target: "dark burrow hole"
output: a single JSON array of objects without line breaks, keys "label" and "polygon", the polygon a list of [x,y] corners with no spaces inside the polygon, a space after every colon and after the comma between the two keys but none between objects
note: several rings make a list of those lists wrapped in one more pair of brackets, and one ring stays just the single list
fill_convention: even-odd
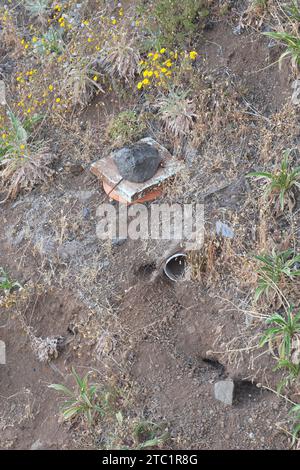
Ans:
[{"label": "dark burrow hole", "polygon": [[146,278],[150,276],[155,270],[156,269],[156,265],[153,261],[153,263],[150,263],[142,265],[138,268],[135,272],[136,275],[142,278]]},{"label": "dark burrow hole", "polygon": [[249,381],[245,380],[234,380],[234,401],[237,405],[238,404],[244,403],[248,401],[252,401],[258,398],[263,394],[264,390],[258,387],[256,383],[254,382]]},{"label": "dark burrow hole", "polygon": [[205,363],[209,366],[214,369],[218,372],[219,377],[224,377],[225,375],[225,366],[218,361],[213,359],[206,358],[202,358],[203,362]]},{"label": "dark burrow hole", "polygon": [[197,365],[193,364],[191,368],[193,368],[193,375],[196,377],[201,377],[205,371],[212,371],[212,370],[216,372],[218,378],[222,379],[226,377],[226,371],[225,366],[216,360],[205,358],[200,357],[197,361]]}]

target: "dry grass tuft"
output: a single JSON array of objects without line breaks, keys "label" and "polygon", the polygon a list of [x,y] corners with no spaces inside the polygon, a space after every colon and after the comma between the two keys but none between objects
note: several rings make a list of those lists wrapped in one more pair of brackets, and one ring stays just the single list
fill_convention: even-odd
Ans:
[{"label": "dry grass tuft", "polygon": [[49,151],[48,147],[39,147],[33,155],[24,156],[23,158],[13,158],[9,156],[2,159],[0,163],[0,180],[8,191],[6,198],[0,203],[3,203],[9,199],[15,199],[20,192],[25,190],[30,191],[38,184],[43,183],[47,183],[54,173],[50,166],[53,163],[54,157]]},{"label": "dry grass tuft", "polygon": [[197,116],[195,102],[189,98],[189,91],[186,91],[171,89],[166,96],[162,95],[158,100],[155,106],[158,110],[158,112],[164,127],[170,134],[177,138],[187,137],[192,129]]},{"label": "dry grass tuft", "polygon": [[138,66],[141,58],[139,51],[136,45],[136,38],[128,36],[128,29],[123,27],[123,28],[119,30],[117,34],[112,35],[109,40],[105,42],[101,52],[101,57],[99,60],[100,65],[106,74],[108,74],[111,79],[121,79],[128,83],[133,81],[138,70]]}]

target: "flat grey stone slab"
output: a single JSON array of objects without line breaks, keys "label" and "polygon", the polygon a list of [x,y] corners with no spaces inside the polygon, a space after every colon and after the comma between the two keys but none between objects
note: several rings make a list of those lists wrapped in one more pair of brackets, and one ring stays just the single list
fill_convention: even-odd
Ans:
[{"label": "flat grey stone slab", "polygon": [[6,349],[4,341],[0,340],[0,364],[5,365],[6,363]]},{"label": "flat grey stone slab", "polygon": [[92,164],[91,171],[94,174],[100,179],[115,189],[114,190],[119,196],[129,202],[132,202],[144,196],[151,191],[174,176],[179,172],[183,170],[185,166],[184,163],[179,161],[173,157],[171,155],[166,148],[162,146],[157,142],[150,138],[140,139],[140,142],[144,142],[154,146],[160,152],[162,159],[162,166],[160,166],[154,176],[148,180],[142,183],[134,183],[123,179],[114,161],[114,153]]},{"label": "flat grey stone slab", "polygon": [[234,386],[234,382],[231,380],[223,380],[225,381],[220,381],[215,383],[214,386],[214,394],[216,399],[228,405],[232,405],[233,401]]}]

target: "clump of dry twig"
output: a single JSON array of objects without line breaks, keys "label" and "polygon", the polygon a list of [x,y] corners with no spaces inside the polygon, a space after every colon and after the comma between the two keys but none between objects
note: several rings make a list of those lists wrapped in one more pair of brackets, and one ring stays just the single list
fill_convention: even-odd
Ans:
[{"label": "clump of dry twig", "polygon": [[60,336],[53,337],[46,337],[45,339],[38,337],[32,337],[32,346],[40,362],[48,362],[53,359],[57,358],[64,339]]}]

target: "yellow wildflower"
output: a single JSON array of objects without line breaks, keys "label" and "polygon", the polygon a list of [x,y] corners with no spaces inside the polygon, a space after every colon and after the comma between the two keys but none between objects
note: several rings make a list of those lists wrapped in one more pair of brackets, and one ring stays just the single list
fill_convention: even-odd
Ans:
[{"label": "yellow wildflower", "polygon": [[56,101],[58,104],[61,100],[58,96],[55,101]]},{"label": "yellow wildflower", "polygon": [[147,85],[151,82],[148,80],[150,79],[146,78],[142,81],[142,84]]},{"label": "yellow wildflower", "polygon": [[20,147],[21,150],[24,150],[25,149],[25,145],[23,144],[21,144]]},{"label": "yellow wildflower", "polygon": [[95,82],[99,79],[98,78],[96,74],[93,78],[93,79]]},{"label": "yellow wildflower", "polygon": [[142,88],[143,84],[144,83],[140,82],[137,84],[137,88],[140,89]]},{"label": "yellow wildflower", "polygon": [[197,56],[198,55],[196,51],[191,51],[189,54],[190,58],[193,60],[195,60]]},{"label": "yellow wildflower", "polygon": [[160,53],[163,54],[167,51],[165,50],[167,49],[163,48],[161,50],[160,48]]},{"label": "yellow wildflower", "polygon": [[49,88],[50,91],[53,91],[53,86],[51,83],[48,88]]},{"label": "yellow wildflower", "polygon": [[35,43],[36,43],[38,39],[36,39],[38,38],[34,36],[32,39],[32,42]]}]

